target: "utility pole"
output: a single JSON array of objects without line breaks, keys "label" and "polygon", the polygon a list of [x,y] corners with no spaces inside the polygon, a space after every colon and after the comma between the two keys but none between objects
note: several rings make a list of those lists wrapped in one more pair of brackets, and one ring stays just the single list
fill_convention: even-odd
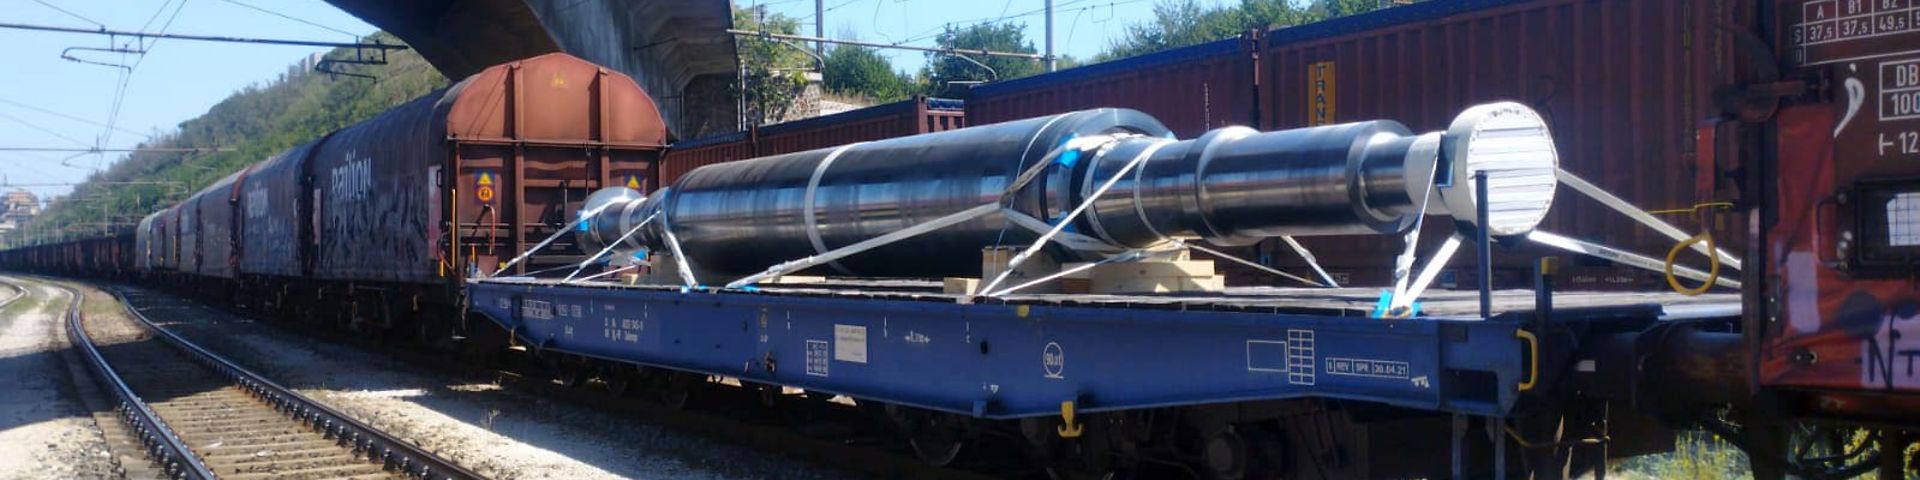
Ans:
[{"label": "utility pole", "polygon": [[1049,72],[1057,71],[1057,60],[1055,56],[1054,29],[1054,19],[1055,15],[1054,0],[1044,0],[1045,4],[1045,55],[1046,67]]},{"label": "utility pole", "polygon": [[[815,37],[820,38],[825,38],[824,31],[824,0],[815,0]],[[824,58],[824,42],[815,42],[815,53],[817,57]]]}]

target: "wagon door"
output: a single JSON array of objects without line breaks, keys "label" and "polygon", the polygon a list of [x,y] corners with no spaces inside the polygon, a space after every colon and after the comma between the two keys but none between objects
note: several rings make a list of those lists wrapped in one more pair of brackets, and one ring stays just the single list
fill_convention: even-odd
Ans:
[{"label": "wagon door", "polygon": [[[457,96],[446,118],[451,154],[440,192],[445,218],[433,218],[432,225],[452,225],[450,234],[435,232],[454,277],[490,276],[507,261],[565,228],[576,219],[586,197],[597,189],[619,185],[646,191],[649,171],[663,144],[665,129],[651,100],[631,79],[570,56],[548,55],[488,69],[454,87]],[[572,242],[571,235],[565,235],[514,269],[524,272],[580,261],[589,255]]]}]

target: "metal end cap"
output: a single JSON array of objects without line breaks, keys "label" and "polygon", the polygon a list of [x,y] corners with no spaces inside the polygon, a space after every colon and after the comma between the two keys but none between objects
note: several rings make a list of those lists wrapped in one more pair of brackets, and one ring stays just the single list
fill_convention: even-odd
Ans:
[{"label": "metal end cap", "polygon": [[[1497,102],[1471,107],[1456,117],[1442,140],[1442,151],[1450,174],[1439,185],[1440,199],[1454,218],[1487,229],[1492,236],[1520,235],[1532,231],[1544,218],[1550,209],[1558,183],[1556,175],[1558,160],[1557,150],[1547,124],[1541,116],[1531,108],[1517,102]],[[1488,179],[1487,219],[1483,222],[1477,216],[1474,177],[1477,172],[1486,172]]]},{"label": "metal end cap", "polygon": [[[583,203],[581,214],[594,213],[593,217],[582,221],[576,228],[576,235],[582,244],[594,250],[599,249],[618,239],[622,232],[616,228],[621,222],[619,217],[627,210],[627,206],[647,199],[645,195],[636,190],[624,187],[611,187],[599,190],[591,194]],[[614,230],[609,237],[608,230]]]}]

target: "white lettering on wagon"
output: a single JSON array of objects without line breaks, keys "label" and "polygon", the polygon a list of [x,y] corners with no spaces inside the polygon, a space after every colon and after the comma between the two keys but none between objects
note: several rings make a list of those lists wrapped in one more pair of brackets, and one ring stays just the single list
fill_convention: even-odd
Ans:
[{"label": "white lettering on wagon", "polygon": [[1316,385],[1316,371],[1315,332],[1311,330],[1287,330],[1286,339],[1249,339],[1245,340],[1246,370],[1250,372],[1277,373],[1286,373],[1288,384],[1301,385]]},{"label": "white lettering on wagon", "polygon": [[835,324],[834,329],[833,357],[835,360],[855,363],[867,363],[868,358],[867,341],[867,327],[863,326],[843,325]]},{"label": "white lettering on wagon", "polygon": [[1406,362],[1381,360],[1335,357],[1327,357],[1324,361],[1324,370],[1327,374],[1335,375],[1392,379],[1407,379],[1410,375],[1410,365]]},{"label": "white lettering on wagon", "polygon": [[524,300],[521,308],[523,317],[530,319],[551,320],[555,318],[553,306],[550,302],[541,300]]},{"label": "white lettering on wagon", "polygon": [[1043,349],[1043,354],[1042,363],[1045,374],[1045,378],[1056,379],[1063,378],[1065,362],[1064,349],[1056,342],[1049,342]]},{"label": "white lettering on wagon", "polygon": [[362,201],[369,196],[373,188],[373,175],[371,169],[371,160],[368,156],[359,155],[357,151],[348,151],[345,156],[342,163],[331,170],[329,195],[334,204]]},{"label": "white lettering on wagon", "polygon": [[830,346],[828,342],[820,340],[805,340],[805,371],[806,375],[825,377],[829,376],[829,355]]}]

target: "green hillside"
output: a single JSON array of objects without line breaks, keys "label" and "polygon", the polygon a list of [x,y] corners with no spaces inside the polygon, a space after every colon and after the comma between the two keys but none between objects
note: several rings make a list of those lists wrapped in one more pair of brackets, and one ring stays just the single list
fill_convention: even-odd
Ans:
[{"label": "green hillside", "polygon": [[[209,109],[207,113],[179,124],[178,129],[141,144],[140,148],[181,148],[220,149],[193,153],[161,152],[137,152],[92,175],[69,195],[54,202],[16,238],[49,241],[98,235],[108,231],[129,231],[147,214],[178,202],[234,171],[331,131],[372,117],[379,113],[448,84],[445,78],[411,50],[391,53],[387,65],[345,67],[375,79],[329,75],[306,68],[305,62],[292,65],[280,77],[240,90]],[[385,43],[402,43],[391,35],[379,33],[374,36]],[[329,55],[340,58],[352,52],[337,49]]]}]

